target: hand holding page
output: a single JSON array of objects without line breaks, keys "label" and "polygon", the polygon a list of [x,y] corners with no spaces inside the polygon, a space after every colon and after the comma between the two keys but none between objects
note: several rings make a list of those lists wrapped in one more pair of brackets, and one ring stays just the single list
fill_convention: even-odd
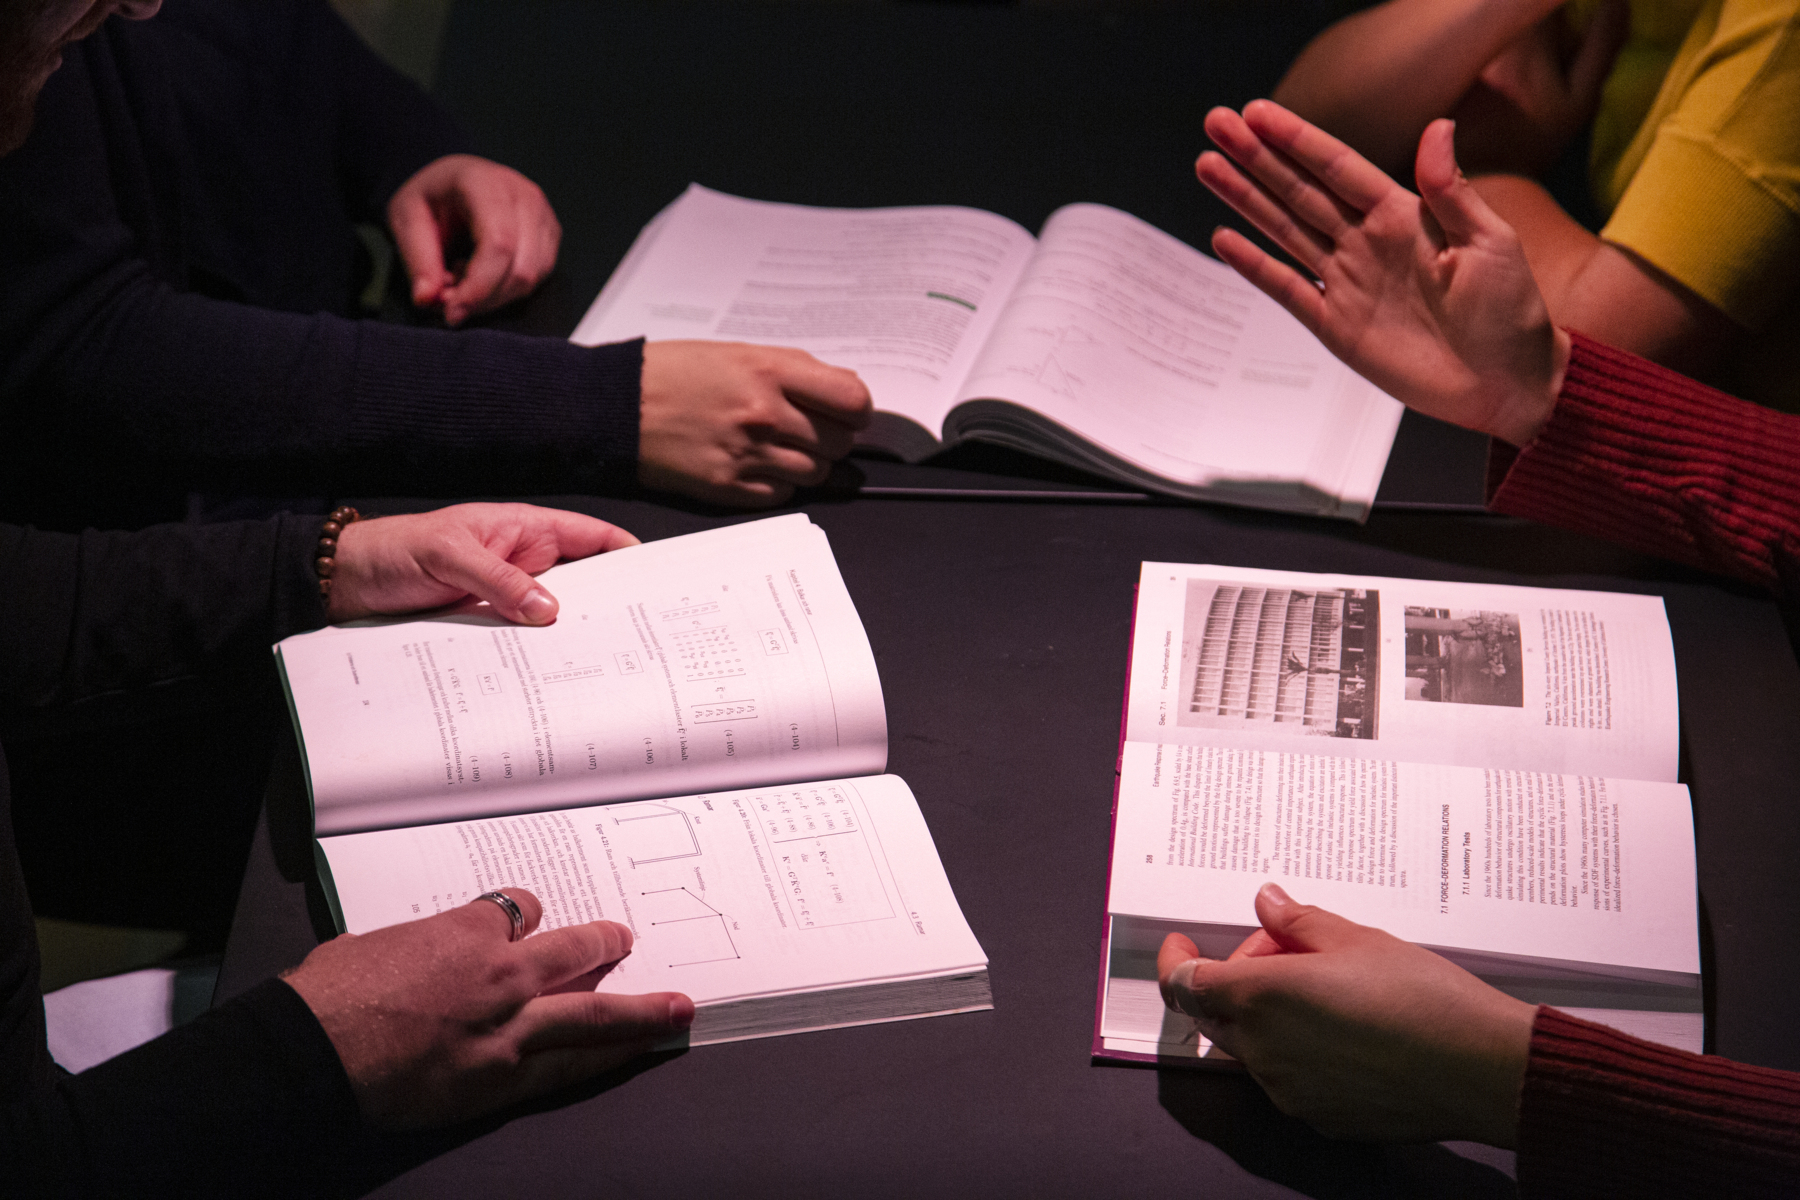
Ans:
[{"label": "hand holding page", "polygon": [[1206,956],[1223,958],[1258,925],[1251,904],[1260,884],[1274,879],[1298,899],[1431,948],[1520,999],[1556,1004],[1653,1039],[1697,1050],[1701,1033],[1692,818],[1686,789],[1676,783],[1675,671],[1667,624],[1657,597],[1145,563],[1142,570],[1114,823],[1109,931],[1094,1052],[1116,1057],[1199,1057],[1209,1052],[1187,1019],[1166,1013],[1156,992],[1154,956],[1166,932],[1190,935]]},{"label": "hand holding page", "polygon": [[984,955],[957,906],[912,792],[895,777],[838,778],[882,771],[887,753],[885,714],[873,656],[822,531],[797,514],[666,540],[555,568],[541,577],[563,602],[555,626],[514,627],[475,610],[303,634],[278,646],[314,799],[322,880],[341,927],[356,933],[432,915],[504,886],[528,888],[543,904],[545,930],[604,918],[631,926],[637,949],[601,983],[611,992],[685,991],[699,1008],[690,1036],[695,1044],[991,1007]]},{"label": "hand holding page", "polygon": [[1224,265],[1123,212],[1093,204],[1066,205],[1047,220],[1039,240],[1003,217],[967,208],[824,209],[749,201],[692,186],[647,226],[572,336],[583,345],[624,338],[715,338],[794,346],[858,373],[873,392],[877,418],[858,440],[914,462],[964,437],[995,442],[1170,495],[1362,519],[1373,500],[1402,409],[1339,362],[1296,321]]},{"label": "hand holding page", "polygon": [[539,577],[563,605],[554,626],[518,627],[476,609],[436,618],[329,628],[286,640],[277,650],[301,732],[319,832],[328,833],[783,780],[879,772],[886,760],[885,712],[871,651],[822,532],[798,514],[617,551],[555,568]]}]

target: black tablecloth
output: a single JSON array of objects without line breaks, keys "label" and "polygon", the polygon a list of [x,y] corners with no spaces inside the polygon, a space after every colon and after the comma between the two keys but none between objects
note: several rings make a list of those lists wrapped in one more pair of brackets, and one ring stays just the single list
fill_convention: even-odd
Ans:
[{"label": "black tablecloth", "polygon": [[[579,1102],[494,1123],[474,1142],[397,1176],[383,1195],[964,1195],[1510,1195],[1508,1154],[1334,1144],[1279,1116],[1244,1076],[1095,1065],[1089,1060],[1115,761],[1134,583],[1141,559],[1650,591],[1666,597],[1680,668],[1684,776],[1695,797],[1710,1046],[1723,1055],[1800,1069],[1800,1033],[1785,1012],[1799,984],[1800,824],[1791,810],[1800,763],[1800,674],[1775,607],[1749,592],[1519,521],[1384,511],[1362,527],[1191,506],[814,497],[804,507],[828,533],[880,663],[891,729],[890,767],[915,789],[960,902],[991,960],[994,1012],[702,1048],[585,1092]],[[1165,16],[914,7],[631,6],[462,0],[453,14],[440,91],[488,148],[544,183],[568,230],[561,270],[512,325],[565,335],[644,221],[692,179],[746,196],[825,204],[969,203],[1035,226],[1055,205],[1079,198],[1125,207],[1198,245],[1221,215],[1191,179],[1205,107],[1260,94],[1333,5],[1216,5]],[[304,834],[290,825],[297,774],[278,770],[275,836],[259,832],[219,987],[228,996],[299,960],[318,937]],[[1479,442],[1420,425],[1386,496],[1430,501],[1478,499]],[[737,519],[651,500],[554,499],[654,538]],[[879,482],[981,483],[980,474],[913,474],[882,464]],[[398,1150],[390,1174],[436,1148],[422,1142]],[[939,465],[995,470],[978,456]]]},{"label": "black tablecloth", "polygon": [[[994,1012],[697,1049],[578,1105],[521,1119],[396,1181],[391,1195],[684,1195],[722,1184],[751,1195],[812,1194],[840,1184],[854,1195],[983,1194],[1102,1195],[1184,1186],[1201,1195],[1281,1195],[1280,1183],[1316,1196],[1404,1193],[1415,1184],[1431,1195],[1507,1194],[1505,1175],[1435,1147],[1388,1149],[1333,1145],[1276,1115],[1246,1078],[1094,1065],[1089,1060],[1118,725],[1137,563],[1145,559],[1661,591],[1668,603],[1680,671],[1685,775],[1695,795],[1711,1038],[1718,1052],[1770,1065],[1800,1067],[1800,1037],[1786,1011],[1800,977],[1792,954],[1800,905],[1800,824],[1788,810],[1800,770],[1800,676],[1772,605],[1744,593],[1667,573],[1598,544],[1520,523],[1417,515],[1378,516],[1359,532],[1279,517],[1190,508],[854,499],[807,506],[828,534],[876,651],[891,727],[890,767],[915,789],[961,904],[991,960]],[[249,874],[220,983],[227,996],[298,960],[315,941],[302,885],[282,880],[263,840]],[[653,538],[692,530],[718,520],[646,502],[561,499]],[[289,873],[305,876],[304,846]]]}]

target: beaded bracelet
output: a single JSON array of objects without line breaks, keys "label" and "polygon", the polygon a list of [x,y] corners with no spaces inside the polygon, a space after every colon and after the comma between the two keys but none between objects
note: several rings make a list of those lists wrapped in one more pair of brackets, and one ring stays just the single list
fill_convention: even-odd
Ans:
[{"label": "beaded bracelet", "polygon": [[329,603],[333,576],[337,566],[335,558],[338,536],[346,526],[363,518],[355,507],[341,506],[329,514],[321,530],[314,564],[321,598]]}]

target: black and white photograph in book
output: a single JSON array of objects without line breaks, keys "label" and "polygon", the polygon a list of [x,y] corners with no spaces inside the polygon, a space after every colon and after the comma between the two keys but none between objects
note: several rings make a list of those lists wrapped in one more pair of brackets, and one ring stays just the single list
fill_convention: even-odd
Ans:
[{"label": "black and white photograph in book", "polygon": [[1185,603],[1181,667],[1182,699],[1175,717],[1178,725],[1241,728],[1257,726],[1302,737],[1376,738],[1378,729],[1379,657],[1379,593],[1368,588],[1296,589],[1190,579]]},{"label": "black and white photograph in book", "polygon": [[1407,606],[1405,610],[1406,699],[1423,701],[1523,707],[1522,655],[1519,615],[1509,613]]}]

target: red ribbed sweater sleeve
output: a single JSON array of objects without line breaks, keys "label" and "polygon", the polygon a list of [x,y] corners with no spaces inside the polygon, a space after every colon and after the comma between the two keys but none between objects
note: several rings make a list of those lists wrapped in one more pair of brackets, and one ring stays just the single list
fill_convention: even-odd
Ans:
[{"label": "red ribbed sweater sleeve", "polygon": [[1490,460],[1488,503],[1494,510],[1592,534],[1682,562],[1746,579],[1787,595],[1800,595],[1800,418],[1736,399],[1640,358],[1575,334],[1572,357],[1559,401],[1545,430],[1521,451],[1497,442]]},{"label": "red ribbed sweater sleeve", "polygon": [[1800,1075],[1690,1053],[1647,1042],[1543,1006],[1535,1021],[1521,1102],[1517,1170],[1521,1194],[1527,1200],[1554,1197],[1790,1197],[1800,1193]]}]

